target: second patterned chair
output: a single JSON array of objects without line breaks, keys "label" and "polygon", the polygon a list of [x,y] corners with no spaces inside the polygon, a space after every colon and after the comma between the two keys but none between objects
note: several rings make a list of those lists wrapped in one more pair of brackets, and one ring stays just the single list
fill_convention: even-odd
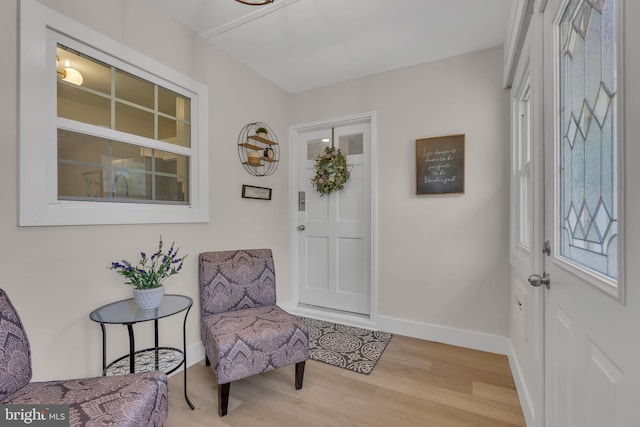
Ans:
[{"label": "second patterned chair", "polygon": [[201,302],[201,336],[205,349],[207,365],[211,365],[216,375],[218,386],[218,412],[221,417],[227,414],[230,386],[231,382],[295,363],[295,389],[302,389],[305,363],[308,357],[309,344],[308,329],[305,324],[276,305],[276,287],[274,266],[271,249],[254,249],[200,253],[199,261],[199,275]]}]

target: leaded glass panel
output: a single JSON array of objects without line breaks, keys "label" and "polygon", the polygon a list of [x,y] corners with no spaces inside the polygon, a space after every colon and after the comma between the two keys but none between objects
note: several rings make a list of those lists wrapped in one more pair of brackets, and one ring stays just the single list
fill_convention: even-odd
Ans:
[{"label": "leaded glass panel", "polygon": [[570,0],[559,25],[560,37],[559,75],[560,79],[560,133],[559,221],[560,255],[573,262],[614,279],[618,278],[617,251],[617,239],[616,124],[617,118],[616,109],[615,0]]}]

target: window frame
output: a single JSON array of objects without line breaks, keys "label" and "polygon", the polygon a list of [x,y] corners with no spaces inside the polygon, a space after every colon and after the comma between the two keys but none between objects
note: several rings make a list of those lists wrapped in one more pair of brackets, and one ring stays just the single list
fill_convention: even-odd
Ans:
[{"label": "window frame", "polygon": [[[196,223],[209,221],[208,178],[208,90],[206,86],[152,59],[82,25],[32,0],[20,1],[19,159],[19,226],[163,223]],[[99,59],[123,70],[191,98],[191,147],[187,148],[61,118],[57,117],[57,76],[55,72],[56,47],[58,42],[82,52],[87,52],[84,46],[91,50],[90,56],[102,55]],[[57,127],[101,137],[106,137],[125,142],[135,140],[135,144],[144,147],[161,149],[166,144],[170,145],[170,151],[190,156],[189,181],[189,205],[58,200],[57,177]]]}]

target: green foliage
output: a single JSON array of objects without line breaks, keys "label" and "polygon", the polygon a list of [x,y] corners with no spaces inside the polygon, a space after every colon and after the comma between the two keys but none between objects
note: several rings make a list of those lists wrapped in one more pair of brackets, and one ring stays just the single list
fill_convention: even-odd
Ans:
[{"label": "green foliage", "polygon": [[334,147],[327,147],[324,154],[319,156],[315,160],[316,175],[312,178],[312,183],[315,189],[322,195],[328,195],[333,192],[343,190],[344,184],[348,181],[350,174],[345,158],[340,151]]}]

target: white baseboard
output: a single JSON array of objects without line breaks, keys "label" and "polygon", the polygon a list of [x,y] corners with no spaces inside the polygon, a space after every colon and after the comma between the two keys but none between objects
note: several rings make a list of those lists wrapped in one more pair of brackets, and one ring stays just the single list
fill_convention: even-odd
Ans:
[{"label": "white baseboard", "polygon": [[374,316],[350,315],[349,313],[318,309],[301,305],[294,306],[289,300],[277,304],[282,308],[292,314],[345,324],[364,328],[376,330],[453,345],[505,355],[509,354],[510,342],[508,338],[501,336],[443,326],[436,325],[383,316]]},{"label": "white baseboard", "polygon": [[505,337],[496,335],[473,331],[406,320],[383,316],[377,316],[376,321],[376,326],[379,330],[405,336],[478,350],[507,355],[510,348],[509,339]]},{"label": "white baseboard", "polygon": [[353,314],[338,311],[317,309],[305,306],[294,306],[289,302],[277,303],[281,308],[289,313],[300,316],[338,323],[368,329],[377,329],[375,324],[371,320],[369,316]]},{"label": "white baseboard", "polygon": [[537,426],[536,419],[541,418],[536,416],[535,406],[528,387],[525,380],[514,348],[510,340],[509,345],[509,354],[507,355],[518,394],[520,403],[525,419],[526,425],[530,427]]}]

